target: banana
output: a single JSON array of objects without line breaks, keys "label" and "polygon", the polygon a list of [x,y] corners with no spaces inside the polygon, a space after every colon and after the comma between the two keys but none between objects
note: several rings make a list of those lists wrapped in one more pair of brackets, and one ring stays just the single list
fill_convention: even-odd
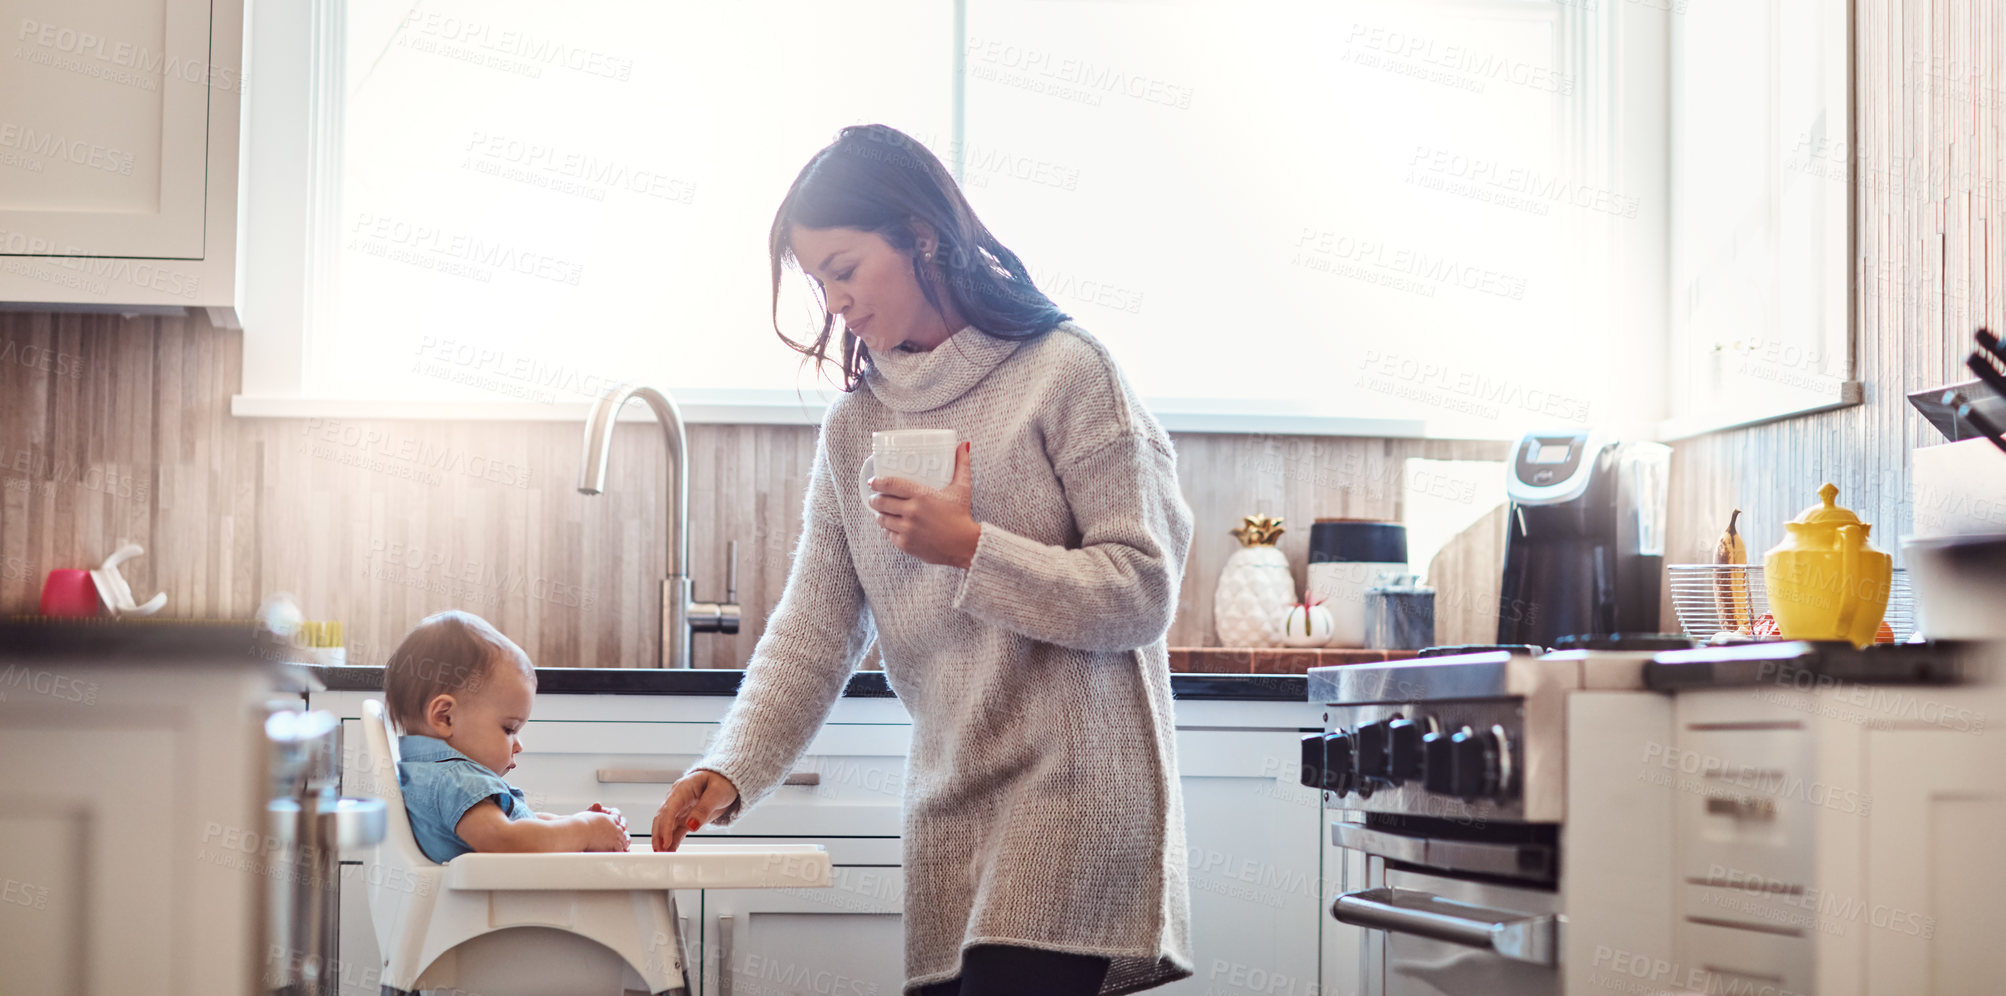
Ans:
[{"label": "banana", "polygon": [[[1745,570],[1724,570],[1716,572],[1714,597],[1722,628],[1747,633],[1752,623],[1748,584]],[[1714,554],[1714,564],[1745,566],[1747,562],[1746,545],[1736,526],[1741,510],[1736,508],[1727,527],[1717,542]]]}]

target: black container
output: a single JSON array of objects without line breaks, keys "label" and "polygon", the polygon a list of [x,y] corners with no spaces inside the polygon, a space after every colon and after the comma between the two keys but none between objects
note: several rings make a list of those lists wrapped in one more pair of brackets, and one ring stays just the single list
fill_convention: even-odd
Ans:
[{"label": "black container", "polygon": [[1343,519],[1317,519],[1311,527],[1308,564],[1331,562],[1393,563],[1404,564],[1408,561],[1407,536],[1404,524],[1395,522]]}]

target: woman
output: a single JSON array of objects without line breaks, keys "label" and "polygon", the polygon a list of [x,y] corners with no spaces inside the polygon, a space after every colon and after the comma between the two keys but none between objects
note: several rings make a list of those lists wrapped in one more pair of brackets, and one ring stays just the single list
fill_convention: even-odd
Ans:
[{"label": "woman", "polygon": [[[875,636],[890,684],[913,716],[913,746],[904,786],[906,990],[924,995],[1129,993],[1191,975],[1183,818],[1174,747],[1165,638],[1192,533],[1167,433],[1137,400],[1106,351],[1035,288],[1022,262],[980,223],[940,161],[906,134],[875,124],[846,129],[802,169],[778,211],[769,237],[776,329],[782,265],[791,260],[812,278],[827,311],[819,339],[789,345],[824,363],[839,318],[845,393],[829,407],[820,433],[792,572],[715,743],[670,791],[652,826],[657,848],[671,849],[704,822],[726,824],[770,793],[797,761]],[[938,491],[899,479],[873,478],[868,503],[857,482],[875,430],[949,428],[960,434],[952,483]]]}]

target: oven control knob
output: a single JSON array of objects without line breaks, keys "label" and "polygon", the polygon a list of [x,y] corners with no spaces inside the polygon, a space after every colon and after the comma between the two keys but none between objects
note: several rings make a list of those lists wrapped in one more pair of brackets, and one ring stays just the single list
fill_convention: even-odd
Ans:
[{"label": "oven control knob", "polygon": [[1446,795],[1452,793],[1454,786],[1451,755],[1452,751],[1451,734],[1436,729],[1421,736],[1421,776],[1425,789],[1432,793]]},{"label": "oven control knob", "polygon": [[1423,770],[1423,741],[1430,728],[1428,721],[1404,718],[1396,718],[1388,724],[1387,777],[1395,784],[1421,778]]},{"label": "oven control knob", "polygon": [[1359,726],[1355,734],[1354,743],[1357,760],[1357,770],[1361,784],[1365,784],[1371,779],[1386,779],[1389,774],[1387,751],[1389,723],[1385,720]]},{"label": "oven control knob", "polygon": [[1353,790],[1357,783],[1354,767],[1354,740],[1347,731],[1339,730],[1323,736],[1324,748],[1323,789],[1341,796]]},{"label": "oven control knob", "polygon": [[1325,765],[1324,750],[1324,736],[1320,734],[1311,734],[1301,738],[1300,783],[1309,788],[1321,790],[1323,786]]},{"label": "oven control knob", "polygon": [[1497,736],[1487,731],[1479,732],[1465,726],[1451,738],[1451,794],[1464,799],[1472,799],[1495,794],[1501,776]]}]

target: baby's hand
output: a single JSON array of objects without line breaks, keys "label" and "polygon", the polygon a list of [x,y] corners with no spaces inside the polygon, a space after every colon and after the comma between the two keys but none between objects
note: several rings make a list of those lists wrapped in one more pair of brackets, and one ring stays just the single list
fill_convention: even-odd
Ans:
[{"label": "baby's hand", "polygon": [[627,824],[621,811],[617,808],[605,807],[601,803],[593,802],[587,812],[596,813],[602,813],[610,815],[620,827],[624,833],[627,829]]},{"label": "baby's hand", "polygon": [[595,810],[577,814],[577,818],[585,825],[587,833],[584,851],[600,851],[623,852],[630,849],[631,839],[622,819],[618,819],[616,814],[597,809],[595,803]]}]

